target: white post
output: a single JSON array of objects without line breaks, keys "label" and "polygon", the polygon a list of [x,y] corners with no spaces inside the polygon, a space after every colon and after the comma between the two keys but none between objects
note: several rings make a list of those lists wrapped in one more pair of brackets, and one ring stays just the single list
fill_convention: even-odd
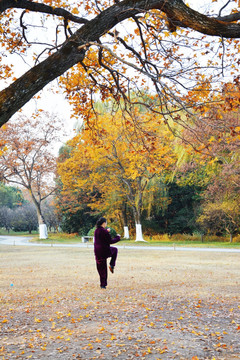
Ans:
[{"label": "white post", "polygon": [[128,226],[124,226],[124,237],[125,239],[129,239],[129,231]]},{"label": "white post", "polygon": [[48,237],[47,228],[46,224],[40,224],[39,227],[39,239],[47,239]]},{"label": "white post", "polygon": [[140,224],[136,224],[136,240],[134,241],[145,241],[143,238],[142,229],[142,225]]}]

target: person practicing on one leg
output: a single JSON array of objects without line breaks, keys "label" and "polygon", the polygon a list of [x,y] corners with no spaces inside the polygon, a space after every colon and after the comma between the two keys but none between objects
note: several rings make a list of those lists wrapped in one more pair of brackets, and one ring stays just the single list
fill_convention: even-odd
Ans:
[{"label": "person practicing on one leg", "polygon": [[118,249],[109,245],[116,243],[120,241],[120,237],[119,233],[115,238],[112,239],[110,233],[110,229],[107,229],[107,222],[106,218],[102,217],[97,221],[94,237],[94,250],[96,262],[97,270],[99,274],[100,278],[100,287],[105,289],[107,285],[107,277],[108,273],[107,266],[107,258],[112,258],[110,259],[109,270],[114,274],[114,269],[116,262],[118,251]]}]

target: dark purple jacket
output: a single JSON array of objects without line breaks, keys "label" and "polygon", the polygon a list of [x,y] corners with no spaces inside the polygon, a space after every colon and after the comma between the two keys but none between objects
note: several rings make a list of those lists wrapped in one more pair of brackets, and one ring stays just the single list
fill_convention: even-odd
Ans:
[{"label": "dark purple jacket", "polygon": [[95,230],[94,237],[94,252],[97,259],[101,259],[111,257],[110,244],[118,243],[116,242],[120,241],[120,236],[116,236],[113,240],[110,234],[106,229],[101,226]]}]

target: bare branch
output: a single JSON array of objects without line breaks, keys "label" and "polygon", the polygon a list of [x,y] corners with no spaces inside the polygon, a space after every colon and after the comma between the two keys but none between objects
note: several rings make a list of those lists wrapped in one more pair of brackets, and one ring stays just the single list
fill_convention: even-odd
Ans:
[{"label": "bare branch", "polygon": [[84,24],[88,23],[88,20],[79,17],[72,14],[68,11],[62,8],[54,8],[48,5],[41,3],[37,3],[32,1],[24,0],[17,0],[19,1],[11,0],[7,0],[3,1],[0,1],[0,13],[8,9],[15,8],[19,8],[36,12],[42,13],[59,16],[79,24]]},{"label": "bare branch", "polygon": [[230,2],[231,4],[231,0],[228,0],[226,4],[220,9],[219,13],[219,17],[221,17],[221,13],[229,4]]}]

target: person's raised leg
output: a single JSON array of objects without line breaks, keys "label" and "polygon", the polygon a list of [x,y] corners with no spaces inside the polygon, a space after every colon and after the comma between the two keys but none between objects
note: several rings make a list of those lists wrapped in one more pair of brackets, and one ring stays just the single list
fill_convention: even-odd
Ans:
[{"label": "person's raised leg", "polygon": [[114,268],[116,264],[116,261],[118,253],[118,249],[114,247],[110,247],[111,254],[111,258],[109,266],[109,270],[113,273],[114,273]]}]

